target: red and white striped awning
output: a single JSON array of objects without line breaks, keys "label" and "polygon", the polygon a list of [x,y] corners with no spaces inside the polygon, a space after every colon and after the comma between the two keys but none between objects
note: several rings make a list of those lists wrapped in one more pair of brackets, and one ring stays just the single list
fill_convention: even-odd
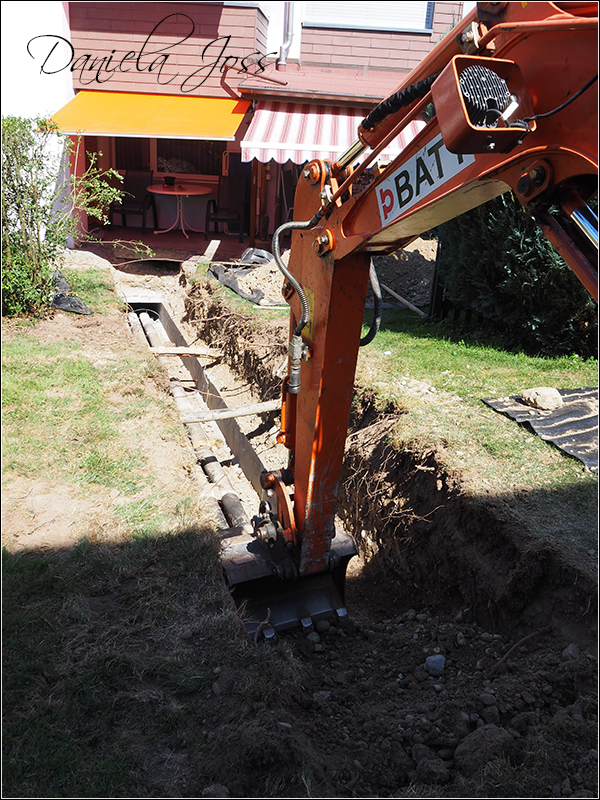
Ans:
[{"label": "red and white striped awning", "polygon": [[[298,165],[315,158],[337,160],[357,139],[358,126],[372,108],[345,108],[336,106],[275,101],[259,101],[249,128],[241,144],[243,163],[255,159],[264,163],[274,160],[282,164],[290,160]],[[395,158],[424,126],[425,122],[411,122],[381,155],[387,160]]]}]

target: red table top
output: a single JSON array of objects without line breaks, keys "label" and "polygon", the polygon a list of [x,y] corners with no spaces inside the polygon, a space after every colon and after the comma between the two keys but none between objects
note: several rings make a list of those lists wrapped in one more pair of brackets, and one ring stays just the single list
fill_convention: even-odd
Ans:
[{"label": "red table top", "polygon": [[192,183],[176,181],[175,186],[166,186],[163,184],[154,184],[147,187],[147,190],[153,193],[168,195],[203,195],[213,193],[213,188],[208,186]]}]

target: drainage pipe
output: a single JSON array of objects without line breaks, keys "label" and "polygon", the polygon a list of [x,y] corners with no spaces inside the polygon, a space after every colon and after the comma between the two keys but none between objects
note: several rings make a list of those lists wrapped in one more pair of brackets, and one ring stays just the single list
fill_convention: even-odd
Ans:
[{"label": "drainage pipe", "polygon": [[280,55],[276,66],[277,70],[281,66],[287,65],[287,58],[293,39],[293,2],[284,2],[284,35],[285,39],[280,49]]},{"label": "drainage pipe", "polygon": [[130,327],[134,336],[136,340],[139,344],[149,344],[140,321],[138,314],[132,310],[128,314],[128,319]]},{"label": "drainage pipe", "polygon": [[[203,474],[207,480],[208,495],[216,498],[220,502],[230,527],[243,527],[250,524],[250,520],[223,469],[219,461],[210,448],[208,437],[200,423],[188,423],[187,427],[194,452]],[[183,387],[173,386],[173,395],[181,415],[189,414],[191,410],[191,404]]]}]

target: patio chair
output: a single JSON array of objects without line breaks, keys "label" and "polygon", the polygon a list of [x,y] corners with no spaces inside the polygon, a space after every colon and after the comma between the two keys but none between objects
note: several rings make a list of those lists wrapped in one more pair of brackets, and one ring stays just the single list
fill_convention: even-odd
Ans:
[{"label": "patio chair", "polygon": [[142,216],[142,232],[146,233],[147,226],[146,222],[148,209],[152,209],[153,215],[153,230],[157,225],[157,213],[154,195],[147,191],[147,186],[151,185],[153,180],[153,170],[137,171],[127,169],[121,187],[124,194],[120,202],[112,203],[109,210],[109,221],[112,226],[114,213],[120,213],[123,227],[127,227],[127,216]]},{"label": "patio chair", "polygon": [[248,207],[246,200],[246,193],[247,179],[243,177],[231,177],[221,176],[219,180],[217,200],[213,198],[208,201],[206,208],[205,229],[205,239],[209,240],[210,223],[213,223],[214,232],[218,234],[218,223],[232,224],[236,223],[239,227],[239,241],[242,242],[247,225]]}]

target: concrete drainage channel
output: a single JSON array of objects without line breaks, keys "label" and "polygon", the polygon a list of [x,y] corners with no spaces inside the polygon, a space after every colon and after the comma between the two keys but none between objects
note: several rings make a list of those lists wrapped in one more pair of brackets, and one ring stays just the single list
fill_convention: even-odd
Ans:
[{"label": "concrete drainage channel", "polygon": [[[252,524],[237,491],[221,463],[237,463],[256,495],[256,510],[261,492],[260,475],[265,466],[236,421],[238,417],[276,410],[280,405],[279,401],[271,401],[233,409],[229,408],[209,375],[200,362],[200,358],[210,358],[212,354],[208,348],[188,346],[183,336],[171,318],[160,296],[127,296],[125,301],[130,309],[128,316],[130,326],[138,339],[147,343],[169,375],[172,393],[184,424],[187,428],[197,461],[197,478],[202,496],[209,502],[217,527],[222,536],[252,533]],[[220,443],[218,455],[213,449],[215,442]]]}]

